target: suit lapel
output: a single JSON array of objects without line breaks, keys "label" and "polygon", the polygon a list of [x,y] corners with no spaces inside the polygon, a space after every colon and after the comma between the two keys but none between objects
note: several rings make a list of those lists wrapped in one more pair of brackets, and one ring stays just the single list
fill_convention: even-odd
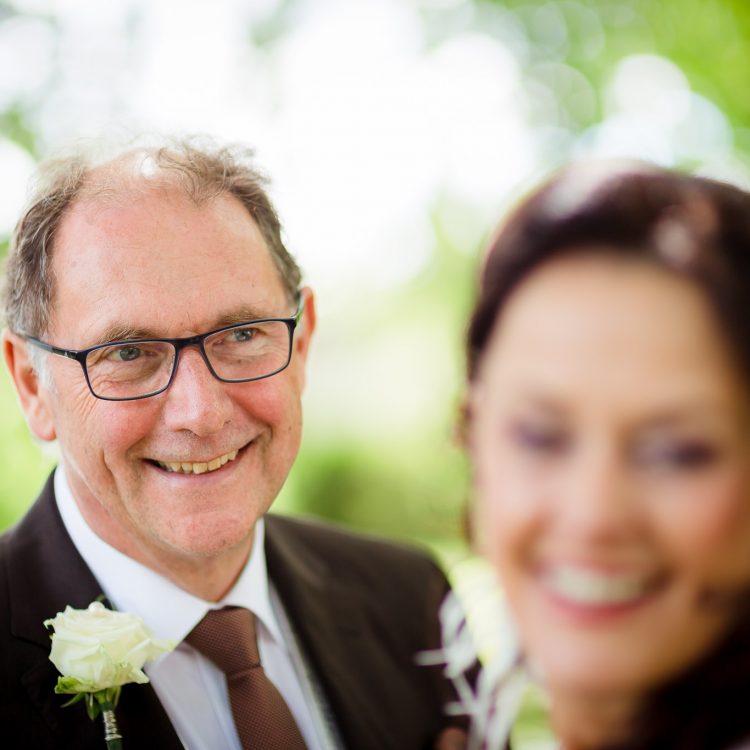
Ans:
[{"label": "suit lapel", "polygon": [[[101,721],[91,722],[82,706],[60,708],[68,698],[54,694],[58,673],[48,658],[50,647],[50,635],[42,623],[69,605],[75,608],[84,608],[102,593],[99,585],[70,539],[57,509],[51,476],[37,501],[20,525],[11,532],[9,543],[12,552],[8,555],[8,575],[11,634],[36,649],[32,665],[20,679],[47,724],[61,739],[61,746],[100,747],[104,741]],[[146,747],[158,744],[160,748],[178,748],[182,747],[152,687],[148,684],[125,686],[117,710],[117,718],[124,737],[135,747]]]},{"label": "suit lapel", "polygon": [[49,649],[49,634],[42,623],[69,605],[78,608],[85,607],[102,592],[97,582],[70,540],[57,510],[50,478],[39,499],[22,522],[12,533],[11,545],[12,553],[8,557],[8,579],[10,595],[11,634]]},{"label": "suit lapel", "polygon": [[334,573],[320,556],[315,556],[307,546],[303,553],[287,531],[287,520],[276,516],[266,516],[266,551],[269,575],[280,595],[296,634],[332,709],[336,724],[347,747],[355,747],[359,750],[379,750],[391,746],[387,727],[383,726],[383,707],[374,697],[370,686],[372,678],[379,670],[379,655],[371,647],[362,618],[363,607],[358,601],[358,593],[338,586]]}]

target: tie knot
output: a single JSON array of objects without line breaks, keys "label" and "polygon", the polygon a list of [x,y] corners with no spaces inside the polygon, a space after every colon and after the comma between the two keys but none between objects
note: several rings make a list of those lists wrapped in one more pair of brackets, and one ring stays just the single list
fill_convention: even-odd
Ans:
[{"label": "tie knot", "polygon": [[260,662],[256,638],[255,619],[254,614],[245,608],[233,607],[226,607],[218,610],[210,610],[188,635],[185,640],[213,662],[228,676],[259,666]]}]

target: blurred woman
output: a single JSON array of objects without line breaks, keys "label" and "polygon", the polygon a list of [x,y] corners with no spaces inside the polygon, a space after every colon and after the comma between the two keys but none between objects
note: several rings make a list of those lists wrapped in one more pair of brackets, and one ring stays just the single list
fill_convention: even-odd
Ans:
[{"label": "blurred woman", "polygon": [[637,749],[722,750],[750,745],[750,195],[732,186],[648,167],[600,165],[571,167],[533,194],[510,218],[493,241],[482,272],[480,292],[468,332],[467,442],[474,467],[477,499],[474,527],[482,550],[499,573],[518,632],[524,661],[549,691],[553,727],[565,750]]}]

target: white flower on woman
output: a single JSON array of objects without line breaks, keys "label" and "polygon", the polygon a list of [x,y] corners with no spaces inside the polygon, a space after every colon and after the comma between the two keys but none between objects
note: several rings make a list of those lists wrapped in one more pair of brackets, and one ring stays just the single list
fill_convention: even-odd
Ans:
[{"label": "white flower on woman", "polygon": [[[442,634],[442,648],[418,655],[418,662],[424,665],[442,665],[445,676],[453,683],[457,699],[446,707],[446,712],[453,715],[466,715],[469,719],[467,750],[503,750],[507,745],[513,725],[525,696],[532,687],[533,681],[522,656],[519,642],[494,574],[485,564],[477,560],[463,566],[466,573],[454,582],[454,589],[443,602],[439,615]],[[474,670],[478,662],[481,666],[478,673]]]}]

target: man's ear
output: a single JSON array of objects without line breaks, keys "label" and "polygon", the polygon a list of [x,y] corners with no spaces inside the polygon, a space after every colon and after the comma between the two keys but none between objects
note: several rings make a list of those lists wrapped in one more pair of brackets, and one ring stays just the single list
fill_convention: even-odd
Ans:
[{"label": "man's ear", "polygon": [[40,440],[49,441],[56,439],[56,432],[49,404],[49,393],[40,382],[39,378],[29,359],[27,342],[17,335],[6,329],[2,334],[2,346],[4,358],[15,387],[19,402],[24,413],[31,432]]},{"label": "man's ear", "polygon": [[306,365],[312,337],[316,323],[316,316],[314,296],[312,290],[308,287],[304,287],[301,291],[301,298],[304,304],[304,310],[294,334],[292,364],[293,377],[298,380],[298,384],[301,392],[304,388],[306,380]]},{"label": "man's ear", "polygon": [[316,326],[316,315],[314,294],[309,287],[304,287],[301,291],[301,296],[304,302],[304,311],[295,333],[294,346],[294,355],[306,360],[309,350],[310,342]]}]

